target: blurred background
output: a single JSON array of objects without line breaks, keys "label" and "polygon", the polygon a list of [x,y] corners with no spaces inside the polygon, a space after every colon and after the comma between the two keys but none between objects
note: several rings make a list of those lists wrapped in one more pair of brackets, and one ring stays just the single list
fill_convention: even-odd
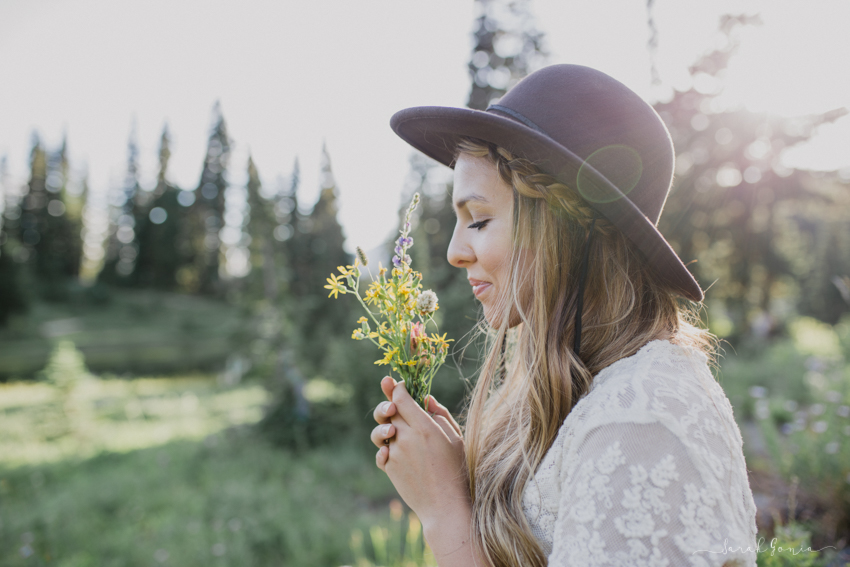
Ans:
[{"label": "blurred background", "polygon": [[436,397],[458,413],[475,378],[479,350],[466,336],[479,315],[464,274],[444,261],[454,217],[450,207],[451,171],[414,152],[389,130],[390,115],[416,104],[486,108],[524,75],[549,63],[593,65],[619,79],[652,103],[672,133],[677,153],[676,176],[659,227],[707,291],[703,322],[724,341],[717,372],[741,427],[761,535],[787,546],[834,547],[794,558],[758,554],[759,565],[845,565],[850,554],[850,417],[850,103],[850,4],[845,0],[798,2],[663,0],[533,0],[305,2],[217,1],[0,0],[0,525],[0,565],[429,565],[418,524],[374,465],[371,410],[381,399],[375,349],[349,338],[361,308],[351,298],[327,299],[324,279],[361,245],[373,266],[389,257],[401,210],[417,190],[423,198],[414,223],[413,265],[440,296],[439,329],[456,340],[453,355],[433,384]]}]

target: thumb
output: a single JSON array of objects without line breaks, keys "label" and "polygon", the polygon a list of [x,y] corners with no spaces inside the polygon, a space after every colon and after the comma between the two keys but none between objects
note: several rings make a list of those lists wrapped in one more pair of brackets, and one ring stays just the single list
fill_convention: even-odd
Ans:
[{"label": "thumb", "polygon": [[383,392],[388,401],[392,401],[392,392],[397,382],[390,376],[385,376],[381,381],[380,385]]},{"label": "thumb", "polygon": [[391,400],[395,405],[398,413],[409,425],[423,427],[433,423],[429,416],[409,394],[404,381],[400,381],[393,387]]},{"label": "thumb", "polygon": [[454,419],[446,407],[438,403],[436,399],[433,396],[429,395],[428,404],[428,411],[436,417],[437,416],[443,417],[452,427],[458,435],[463,436],[460,427]]}]

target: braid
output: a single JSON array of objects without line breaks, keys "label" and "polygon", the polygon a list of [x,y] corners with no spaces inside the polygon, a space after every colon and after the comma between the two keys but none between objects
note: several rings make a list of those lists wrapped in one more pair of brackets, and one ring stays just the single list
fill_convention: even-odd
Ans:
[{"label": "braid", "polygon": [[[604,236],[611,236],[616,230],[612,224],[598,215],[576,191],[553,176],[543,172],[529,160],[513,155],[507,150],[494,144],[473,139],[461,139],[458,144],[458,150],[480,157],[487,157],[495,164],[502,179],[516,190],[519,195],[533,199],[543,199],[554,209],[559,211],[585,230],[591,229]],[[597,223],[591,224],[595,218]]]}]

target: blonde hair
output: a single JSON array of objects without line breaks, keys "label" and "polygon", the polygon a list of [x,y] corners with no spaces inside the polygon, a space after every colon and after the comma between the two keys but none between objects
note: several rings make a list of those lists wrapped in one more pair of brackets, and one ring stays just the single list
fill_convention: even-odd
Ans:
[{"label": "blonde hair", "polygon": [[[661,338],[698,348],[713,358],[715,341],[709,332],[696,326],[697,317],[693,308],[680,305],[675,295],[647,265],[642,256],[614,225],[596,214],[574,190],[539,169],[534,164],[492,144],[465,137],[458,145],[458,153],[489,160],[513,191],[514,242],[511,257],[511,288],[498,329],[487,329],[488,351],[467,408],[465,422],[466,454],[473,513],[473,533],[493,566],[543,566],[548,562],[522,511],[522,495],[525,487],[555,439],[563,420],[590,386],[594,375],[616,361],[634,354],[650,340]],[[591,225],[595,231],[590,248],[583,312],[580,358],[572,351],[580,256]],[[511,321],[520,323],[509,331]]]}]

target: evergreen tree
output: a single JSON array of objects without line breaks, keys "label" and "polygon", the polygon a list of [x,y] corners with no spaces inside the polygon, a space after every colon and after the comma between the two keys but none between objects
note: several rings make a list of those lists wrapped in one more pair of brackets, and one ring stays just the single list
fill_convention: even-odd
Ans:
[{"label": "evergreen tree", "polygon": [[138,226],[144,215],[141,203],[141,188],[139,183],[138,146],[136,141],[135,128],[132,129],[128,142],[127,167],[124,184],[120,191],[114,191],[111,196],[111,226],[106,248],[104,266],[99,276],[99,280],[105,283],[121,285],[131,285],[134,281],[134,273],[139,250],[137,234]]},{"label": "evergreen tree", "polygon": [[227,172],[231,143],[219,104],[217,102],[213,110],[213,125],[209,140],[200,182],[194,193],[196,198],[190,207],[186,227],[187,233],[180,237],[187,240],[191,253],[191,264],[182,268],[178,275],[179,283],[186,289],[204,294],[221,294],[223,290],[219,276],[219,270],[222,260],[220,232],[224,226],[225,196],[228,187]]},{"label": "evergreen tree", "polygon": [[262,184],[253,159],[249,157],[247,168],[248,181],[246,187],[249,210],[245,224],[245,228],[250,240],[249,250],[250,254],[251,271],[248,276],[248,293],[253,296],[262,297],[273,303],[277,300],[279,289],[279,275],[277,265],[281,259],[276,257],[274,233],[277,225],[273,203],[262,196]]},{"label": "evergreen tree", "polygon": [[543,34],[536,29],[527,0],[477,0],[476,5],[479,15],[476,20],[473,53],[468,65],[472,86],[467,106],[473,109],[484,110],[523,77],[541,66],[547,55],[543,45]]},{"label": "evergreen tree", "polygon": [[70,237],[64,248],[65,260],[67,273],[70,278],[78,278],[83,256],[82,245],[82,217],[83,195],[79,192],[71,192],[70,167],[67,146],[67,137],[63,137],[62,145],[58,151],[53,154],[49,164],[48,189],[58,188],[57,192],[64,207],[64,213],[56,224],[63,224],[63,232],[68,233]]},{"label": "evergreen tree", "polygon": [[11,314],[26,312],[27,304],[27,299],[21,279],[21,270],[20,263],[16,261],[14,252],[20,244],[14,236],[10,236],[10,228],[14,229],[20,216],[20,206],[12,197],[8,188],[7,161],[5,155],[0,161],[0,198],[4,200],[3,214],[0,218],[0,326],[5,324]]},{"label": "evergreen tree", "polygon": [[288,182],[281,180],[278,191],[275,196],[274,213],[276,225],[272,234],[275,241],[276,257],[282,257],[278,263],[280,267],[281,279],[288,289],[293,285],[293,275],[303,263],[295,256],[298,252],[298,240],[300,215],[298,203],[298,190],[300,183],[300,169],[299,162],[296,156],[293,165],[293,170]]},{"label": "evergreen tree", "polygon": [[[706,297],[710,313],[723,313],[733,327],[721,332],[732,340],[746,335],[755,320],[767,318],[777,324],[781,311],[786,311],[797,294],[801,311],[834,323],[847,308],[830,278],[850,272],[850,242],[840,236],[850,222],[844,190],[826,190],[824,185],[842,186],[835,174],[819,176],[811,172],[786,169],[779,160],[782,150],[811,138],[818,125],[835,120],[846,111],[836,111],[814,116],[790,118],[719,108],[715,94],[691,90],[675,93],[671,101],[654,105],[669,127],[677,152],[675,181],[658,226],[686,263],[697,257],[700,261],[689,266],[704,286],[711,285]],[[690,72],[704,82],[717,79],[738,47],[732,34],[737,26],[755,23],[753,18],[725,16],[720,24],[726,43],[697,61]]]},{"label": "evergreen tree", "polygon": [[178,288],[177,274],[180,268],[188,263],[187,251],[180,241],[181,229],[185,221],[187,209],[179,203],[181,190],[168,181],[168,167],[170,156],[170,138],[167,126],[164,126],[161,136],[159,155],[159,169],[156,186],[151,194],[151,203],[141,211],[148,213],[141,216],[138,222],[137,238],[139,249],[135,272],[135,282],[142,287],[152,287],[164,290],[174,290]]},{"label": "evergreen tree", "polygon": [[46,299],[63,299],[68,281],[78,276],[80,263],[80,235],[68,217],[63,195],[67,176],[67,158],[64,144],[56,154],[48,155],[36,134],[33,143],[30,178],[20,205],[20,217],[15,226],[10,226],[10,231],[21,247],[15,254],[18,259],[24,261],[36,288]]},{"label": "evergreen tree", "polygon": [[297,221],[297,231],[293,237],[291,245],[293,267],[290,283],[289,312],[300,331],[300,342],[299,353],[307,364],[314,369],[318,367],[326,351],[326,346],[329,338],[345,334],[350,322],[350,312],[338,304],[328,300],[323,288],[326,278],[337,266],[350,264],[353,258],[343,250],[344,236],[337,218],[338,207],[337,203],[338,195],[327,148],[323,146],[320,178],[321,188],[320,197],[309,214]]}]

